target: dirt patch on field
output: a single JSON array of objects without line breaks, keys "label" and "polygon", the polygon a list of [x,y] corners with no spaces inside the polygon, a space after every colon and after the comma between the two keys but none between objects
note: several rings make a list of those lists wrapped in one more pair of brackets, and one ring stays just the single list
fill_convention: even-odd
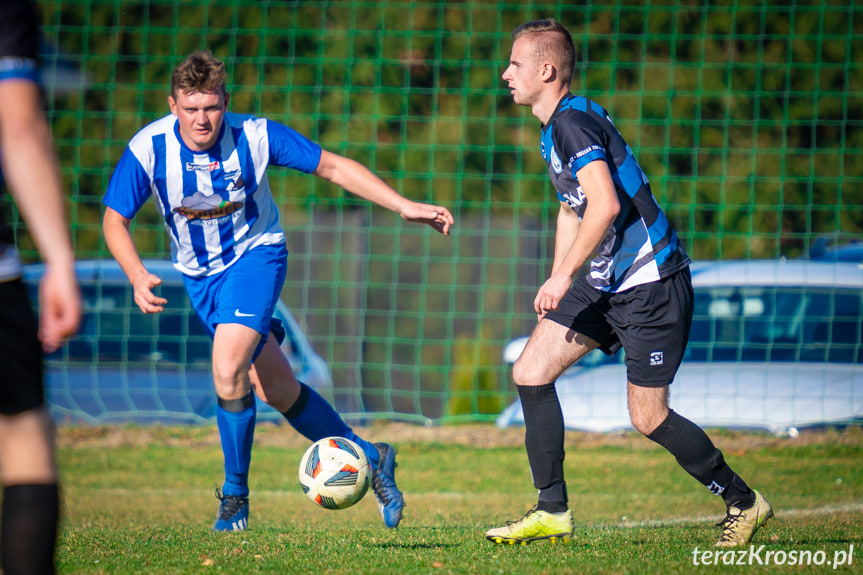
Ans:
[{"label": "dirt patch on field", "polygon": [[[58,444],[62,449],[127,447],[157,444],[189,447],[219,445],[219,435],[215,425],[188,426],[79,426],[63,425],[58,428]],[[500,429],[490,424],[478,424],[435,426],[423,426],[404,423],[377,423],[367,427],[353,427],[359,435],[372,441],[385,441],[397,445],[411,443],[430,443],[453,444],[480,447],[522,447],[524,442],[524,428]],[[774,436],[770,434],[723,430],[707,430],[713,440],[726,454],[738,455],[752,449],[822,444],[863,446],[863,427],[851,426],[843,429],[815,430],[804,430],[795,438]],[[601,434],[597,433],[567,432],[566,444],[569,448],[613,446],[635,449],[654,449],[656,445],[635,432]],[[290,447],[303,447],[309,442],[288,425],[262,423],[256,428],[255,443],[263,445]]]}]

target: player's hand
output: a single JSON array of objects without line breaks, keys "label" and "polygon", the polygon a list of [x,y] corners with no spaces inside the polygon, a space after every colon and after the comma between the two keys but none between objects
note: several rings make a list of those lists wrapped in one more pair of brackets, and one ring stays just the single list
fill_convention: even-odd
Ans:
[{"label": "player's hand", "polygon": [[548,311],[557,310],[561,301],[572,285],[572,278],[564,274],[554,274],[540,287],[534,301],[534,308],[540,321]]},{"label": "player's hand", "polygon": [[59,348],[66,340],[77,332],[80,324],[82,311],[80,289],[75,276],[74,265],[62,266],[48,265],[40,282],[39,291],[40,324],[39,331],[39,338],[46,353],[50,353]]},{"label": "player's hand", "polygon": [[449,235],[449,229],[454,223],[454,219],[449,210],[444,207],[412,202],[402,210],[400,214],[403,219],[413,222],[427,224],[440,233],[444,235]]},{"label": "player's hand", "polygon": [[156,275],[149,273],[144,273],[133,280],[133,292],[135,302],[144,314],[162,312],[167,301],[165,298],[159,297],[154,294],[152,289],[161,284],[162,280]]}]

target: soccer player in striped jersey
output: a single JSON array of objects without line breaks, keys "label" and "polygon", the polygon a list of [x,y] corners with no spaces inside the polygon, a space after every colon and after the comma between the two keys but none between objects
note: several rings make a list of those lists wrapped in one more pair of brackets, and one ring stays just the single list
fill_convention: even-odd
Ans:
[{"label": "soccer player in striped jersey", "polygon": [[[722,496],[728,509],[718,547],[745,545],[773,512],[766,500],[735,474],[703,430],[668,407],[668,390],[685,352],[693,313],[693,292],[689,269],[690,260],[675,231],[655,199],[647,179],[632,152],[601,105],[570,92],[575,56],[573,41],[566,28],[552,19],[525,23],[514,30],[510,61],[503,75],[516,104],[529,107],[541,123],[540,149],[560,202],[551,275],[539,289],[533,304],[539,320],[512,372],[522,404],[526,429],[526,448],[535,487],[539,490],[538,504],[521,519],[487,531],[486,538],[497,543],[525,543],[539,539],[568,539],[574,531],[564,476],[564,423],[554,381],[570,366],[596,347],[611,355],[623,346],[626,355],[628,403],[633,427],[674,455],[679,464],[713,493]],[[589,273],[576,278],[577,270],[589,262]]]},{"label": "soccer player in striped jersey", "polygon": [[218,401],[217,418],[225,464],[225,482],[216,495],[222,501],[214,527],[216,531],[245,529],[248,524],[248,477],[255,420],[254,394],[280,411],[301,434],[313,441],[329,436],[343,436],[362,446],[374,470],[372,484],[386,527],[398,526],[405,500],[395,484],[395,449],[386,443],[373,444],[356,435],[331,406],[309,386],[297,381],[275,338],[280,330],[271,320],[286,274],[287,252],[276,205],[266,176],[269,166],[283,166],[323,178],[356,195],[395,212],[408,221],[426,224],[446,235],[454,220],[447,208],[414,202],[400,195],[361,164],[325,150],[291,128],[271,120],[228,112],[225,65],[209,52],[201,51],[189,55],[173,72],[168,102],[172,113],[148,125],[132,138],[118,163],[104,197],[106,209],[102,224],[106,243],[133,286],[135,302],[144,313],[159,313],[167,301],[152,292],[161,280],[143,267],[128,226],[148,197],[153,198],[170,237],[173,263],[183,273],[189,299],[213,338],[213,375]]}]

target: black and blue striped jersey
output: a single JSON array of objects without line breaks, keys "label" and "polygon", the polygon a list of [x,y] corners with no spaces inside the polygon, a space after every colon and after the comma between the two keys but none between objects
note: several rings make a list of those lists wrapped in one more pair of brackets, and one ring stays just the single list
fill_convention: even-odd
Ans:
[{"label": "black and blue striped jersey", "polygon": [[647,179],[629,147],[602,106],[583,97],[570,94],[562,99],[546,125],[542,126],[541,153],[548,166],[549,174],[560,201],[569,205],[581,219],[585,213],[586,198],[575,174],[592,161],[606,161],[619,198],[620,212],[600,243],[596,257],[591,261],[588,281],[599,290],[619,292],[669,276],[686,267],[690,260],[675,231],[654,197]]},{"label": "black and blue striped jersey", "polygon": [[[38,64],[40,37],[39,33],[38,10],[34,0],[0,0],[0,82],[12,80],[22,80],[38,82]],[[8,227],[5,214],[0,210],[0,281],[16,277],[20,274],[20,263],[14,245],[12,230]],[[5,184],[0,172],[0,200],[5,192]]]}]

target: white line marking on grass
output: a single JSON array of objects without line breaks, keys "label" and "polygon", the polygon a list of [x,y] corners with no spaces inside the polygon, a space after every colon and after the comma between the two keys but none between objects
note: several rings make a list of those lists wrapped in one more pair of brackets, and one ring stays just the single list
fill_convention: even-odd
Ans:
[{"label": "white line marking on grass", "polygon": [[[802,517],[826,515],[847,512],[858,512],[863,511],[863,502],[858,502],[839,505],[822,506],[813,508],[804,508],[774,509],[777,518],[781,519],[787,517]],[[709,522],[716,522],[718,515],[706,515],[704,516],[695,516],[681,517],[658,520],[632,521],[624,521],[614,524],[613,527],[622,528],[657,527],[685,524],[693,524]]]}]

